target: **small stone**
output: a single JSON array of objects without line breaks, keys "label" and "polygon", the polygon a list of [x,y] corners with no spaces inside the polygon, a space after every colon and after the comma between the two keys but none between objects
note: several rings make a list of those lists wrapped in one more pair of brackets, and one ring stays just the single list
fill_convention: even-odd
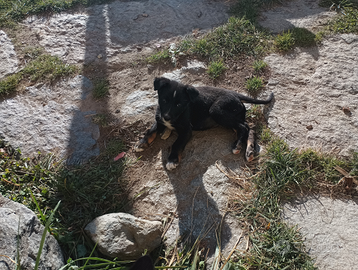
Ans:
[{"label": "small stone", "polygon": [[100,54],[96,57],[99,59],[101,59],[103,57],[102,54]]},{"label": "small stone", "polygon": [[313,128],[313,126],[311,125],[309,125],[305,127],[309,130],[312,130]]},{"label": "small stone", "polygon": [[343,107],[342,109],[345,114],[349,116],[353,115],[352,114],[352,113],[349,107]]},{"label": "small stone", "polygon": [[142,16],[145,17],[149,17],[149,15],[145,13],[143,13]]}]

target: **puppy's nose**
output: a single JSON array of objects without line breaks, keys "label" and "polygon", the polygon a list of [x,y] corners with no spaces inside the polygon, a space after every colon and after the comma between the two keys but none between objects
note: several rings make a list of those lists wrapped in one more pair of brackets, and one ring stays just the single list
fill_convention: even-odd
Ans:
[{"label": "puppy's nose", "polygon": [[165,121],[170,121],[170,116],[167,114],[166,113],[163,117]]}]

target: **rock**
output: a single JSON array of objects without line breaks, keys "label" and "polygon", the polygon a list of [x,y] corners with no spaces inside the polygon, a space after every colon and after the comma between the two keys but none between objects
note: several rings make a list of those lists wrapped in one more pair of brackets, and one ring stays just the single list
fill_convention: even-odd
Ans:
[{"label": "rock", "polygon": [[[163,2],[152,0],[146,1],[114,1],[105,5],[96,5],[88,8],[82,13],[68,13],[64,12],[48,18],[33,16],[26,19],[24,23],[29,27],[29,31],[38,33],[40,43],[51,55],[56,55],[70,63],[89,63],[100,60],[96,57],[101,54],[108,59],[117,55],[119,50],[125,47],[173,37],[190,33],[196,27],[207,30],[226,22],[229,16],[227,12],[229,8],[227,4],[221,1],[213,1],[199,0],[194,2],[185,0],[170,0]],[[198,9],[202,11],[200,17],[196,16]]]},{"label": "rock", "polygon": [[4,77],[9,74],[13,73],[17,70],[18,66],[18,61],[16,53],[14,49],[14,47],[10,39],[9,39],[4,31],[0,30],[0,64],[1,62],[0,69],[0,79]]},{"label": "rock", "polygon": [[81,111],[81,102],[86,99],[93,87],[91,81],[83,76],[76,76],[75,78],[65,79],[54,85],[41,84],[29,87],[26,93],[4,100],[0,102],[0,134],[16,148],[19,147],[24,155],[29,156],[36,155],[38,151],[45,153],[58,153],[61,158],[65,158],[71,155],[68,161],[71,163],[81,162],[99,154],[99,149],[96,145],[96,140],[99,136],[99,127],[92,122],[90,117],[85,117],[95,113],[95,111]]},{"label": "rock", "polygon": [[334,200],[330,198],[323,197],[319,198],[315,197],[304,197],[297,201],[294,205],[288,204],[283,204],[283,212],[282,216],[285,221],[292,225],[297,225],[305,240],[306,249],[309,253],[316,261],[315,265],[320,269],[328,270],[341,269],[356,269],[356,259],[357,248],[356,244],[358,240],[358,206],[354,201]]},{"label": "rock", "polygon": [[129,214],[123,213],[112,213],[98,217],[86,226],[85,231],[97,245],[100,251],[105,255],[112,258],[117,257],[122,260],[131,259],[138,259],[146,249],[148,253],[160,245],[162,232],[162,224],[158,221],[150,221],[135,217]]},{"label": "rock", "polygon": [[[21,269],[30,270],[34,270],[36,259],[44,229],[44,227],[37,218],[34,212],[27,208],[23,205],[12,201],[4,197],[0,193],[0,254],[10,257],[1,257],[0,262],[0,269],[17,269],[13,261],[17,261],[17,251],[19,254]],[[47,233],[45,243],[42,252],[39,267],[40,270],[58,270],[64,265],[64,261],[61,249],[55,238],[51,235]]]},{"label": "rock", "polygon": [[285,140],[292,148],[311,148],[325,152],[331,153],[332,149],[336,149],[336,154],[343,156],[350,156],[352,151],[358,151],[358,115],[357,111],[358,97],[357,92],[355,91],[358,79],[357,65],[358,49],[358,39],[348,44],[340,34],[323,40],[321,46],[302,49],[297,48],[291,55],[284,55],[272,54],[266,57],[265,61],[271,68],[271,81],[279,82],[274,84],[270,83],[266,87],[268,92],[275,92],[275,102],[268,114],[268,123],[271,130],[281,138]]},{"label": "rock", "polygon": [[259,21],[260,25],[270,30],[274,33],[279,33],[295,27],[306,28],[310,31],[318,26],[323,25],[331,18],[337,14],[334,12],[330,12],[325,8],[319,6],[318,1],[304,0],[293,0],[295,1],[283,2],[280,6],[263,12]]}]

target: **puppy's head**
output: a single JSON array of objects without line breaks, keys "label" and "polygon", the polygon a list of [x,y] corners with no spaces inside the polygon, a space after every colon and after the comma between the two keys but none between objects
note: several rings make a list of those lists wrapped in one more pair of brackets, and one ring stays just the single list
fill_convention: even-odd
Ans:
[{"label": "puppy's head", "polygon": [[196,99],[199,93],[194,87],[188,85],[184,85],[175,81],[162,77],[154,79],[154,90],[158,90],[158,100],[161,113],[163,120],[170,122],[174,121],[187,109],[189,104]]}]

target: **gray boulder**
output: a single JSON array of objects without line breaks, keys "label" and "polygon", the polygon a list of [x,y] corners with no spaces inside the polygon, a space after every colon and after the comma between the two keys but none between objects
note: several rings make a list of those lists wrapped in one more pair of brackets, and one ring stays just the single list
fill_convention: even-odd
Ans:
[{"label": "gray boulder", "polygon": [[[19,258],[21,269],[30,270],[34,269],[37,255],[44,229],[44,227],[37,218],[34,212],[19,203],[11,201],[0,194],[0,255],[5,255],[0,257],[0,269],[17,269],[15,263],[17,260],[17,255],[19,252]],[[64,264],[63,255],[59,245],[56,240],[52,235],[47,234],[44,246],[42,252],[39,267],[38,269],[45,270],[59,270]]]},{"label": "gray boulder", "polygon": [[123,260],[130,259],[138,259],[146,249],[148,253],[160,245],[162,232],[162,224],[158,221],[150,221],[135,217],[126,213],[111,213],[98,217],[87,225],[85,229],[86,232],[97,245],[100,251],[105,255],[112,258],[117,257]]}]

